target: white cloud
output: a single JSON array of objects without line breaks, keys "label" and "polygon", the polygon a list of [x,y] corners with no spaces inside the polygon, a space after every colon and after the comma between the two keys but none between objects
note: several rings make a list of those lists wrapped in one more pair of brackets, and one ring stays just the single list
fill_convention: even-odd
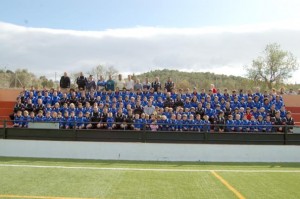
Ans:
[{"label": "white cloud", "polygon": [[[188,71],[206,71],[218,73],[237,75],[244,75],[243,66],[247,65],[262,52],[266,44],[274,42],[281,44],[283,49],[291,51],[294,55],[300,59],[300,50],[299,46],[300,40],[300,22],[288,22],[265,24],[224,27],[189,28],[184,29],[151,27],[140,27],[125,29],[111,29],[103,31],[84,31],[62,30],[39,28],[29,28],[0,22],[0,67],[13,70],[17,68],[26,68],[35,73],[53,77],[55,72],[61,74],[65,71],[87,71],[98,64],[106,64],[113,65],[122,73],[134,72],[138,73],[160,68],[176,69]],[[295,82],[300,74],[298,70],[290,81]]]}]

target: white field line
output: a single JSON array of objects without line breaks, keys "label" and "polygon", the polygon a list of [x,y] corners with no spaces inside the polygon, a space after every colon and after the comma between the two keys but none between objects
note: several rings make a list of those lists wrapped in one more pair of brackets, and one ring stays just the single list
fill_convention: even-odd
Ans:
[{"label": "white field line", "polygon": [[238,170],[230,169],[173,169],[153,168],[119,168],[99,167],[84,167],[64,166],[44,165],[25,165],[19,164],[21,165],[15,164],[0,164],[0,167],[10,167],[31,168],[39,168],[60,169],[69,169],[90,170],[102,170],[123,171],[144,171],[165,172],[213,172],[211,171],[220,172],[235,172],[256,173],[300,173],[300,169],[298,170],[293,170],[267,169],[258,170],[256,169],[236,169]]}]

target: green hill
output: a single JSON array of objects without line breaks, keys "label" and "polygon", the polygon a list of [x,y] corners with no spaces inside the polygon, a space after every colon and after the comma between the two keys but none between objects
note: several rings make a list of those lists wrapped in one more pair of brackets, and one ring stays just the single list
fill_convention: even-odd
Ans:
[{"label": "green hill", "polygon": [[139,78],[142,83],[147,76],[151,82],[155,77],[159,77],[162,84],[166,81],[170,76],[175,83],[177,88],[188,88],[193,89],[191,88],[196,87],[199,89],[206,88],[204,89],[209,89],[211,84],[214,84],[218,88],[222,89],[227,88],[231,90],[241,88],[245,89],[252,88],[257,85],[252,81],[246,78],[238,76],[234,76],[220,75],[208,72],[184,72],[176,70],[169,70],[165,69],[161,70],[150,71],[142,74],[136,75],[136,78]]},{"label": "green hill", "polygon": [[[207,90],[209,89],[211,84],[214,84],[218,88],[222,90],[227,87],[229,90],[240,89],[245,89],[243,90],[252,89],[255,87],[260,87],[263,91],[266,87],[263,82],[254,81],[244,77],[239,76],[227,75],[221,75],[213,73],[207,72],[184,72],[176,70],[170,70],[166,69],[162,70],[157,70],[151,71],[134,76],[139,79],[140,79],[142,83],[147,76],[151,83],[155,77],[159,77],[162,84],[164,84],[169,76],[175,83],[177,88],[189,88],[191,89],[196,86],[199,90],[203,88]],[[292,88],[295,90],[299,89],[298,85],[290,85],[284,84],[282,85],[274,85],[275,88],[278,89],[282,87],[288,88]]]}]

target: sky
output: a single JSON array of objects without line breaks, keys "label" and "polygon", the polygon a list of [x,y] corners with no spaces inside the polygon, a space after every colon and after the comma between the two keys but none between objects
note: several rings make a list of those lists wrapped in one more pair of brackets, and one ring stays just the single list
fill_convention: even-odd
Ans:
[{"label": "sky", "polygon": [[[261,54],[267,44],[275,42],[280,44],[283,49],[291,52],[300,60],[300,1],[296,0],[210,0],[163,0],[129,0],[123,1],[112,0],[108,1],[100,0],[54,0],[50,1],[34,0],[1,0],[0,5],[0,69],[6,68],[12,70],[19,68],[25,68],[39,75],[45,75],[52,78],[56,72],[60,76],[64,71],[73,72],[83,71],[87,73],[98,64],[112,65],[121,73],[141,73],[151,70],[167,68],[188,71],[201,71],[232,75],[245,75],[244,65],[251,65],[251,61]],[[297,71],[287,82],[299,82],[300,71]]]}]

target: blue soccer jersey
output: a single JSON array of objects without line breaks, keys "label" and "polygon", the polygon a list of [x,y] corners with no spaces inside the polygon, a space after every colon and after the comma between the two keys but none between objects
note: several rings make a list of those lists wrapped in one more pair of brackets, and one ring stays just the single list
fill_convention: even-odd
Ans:
[{"label": "blue soccer jersey", "polygon": [[73,117],[69,117],[67,121],[67,125],[66,126],[70,128],[74,128],[76,124],[76,117],[75,116]]},{"label": "blue soccer jersey", "polygon": [[235,124],[234,131],[237,132],[242,132],[242,127],[243,123],[242,120],[234,120],[234,126]]},{"label": "blue soccer jersey", "polygon": [[82,117],[77,117],[76,120],[76,127],[80,128],[78,127],[84,127],[84,118]]},{"label": "blue soccer jersey", "polygon": [[35,118],[35,122],[44,122],[45,117],[44,116],[40,116],[38,114]]},{"label": "blue soccer jersey", "polygon": [[137,129],[142,129],[143,128],[143,124],[141,119],[135,119],[134,122],[134,128]]},{"label": "blue soccer jersey", "polygon": [[175,131],[176,130],[176,126],[177,120],[175,119],[170,119],[169,122],[169,128],[171,131]]},{"label": "blue soccer jersey", "polygon": [[272,122],[270,121],[265,121],[264,127],[266,132],[272,132],[273,128],[272,126]]},{"label": "blue soccer jersey", "polygon": [[107,126],[108,128],[112,128],[115,121],[113,117],[108,117],[107,120]]},{"label": "blue soccer jersey", "polygon": [[195,124],[194,130],[199,132],[202,131],[203,123],[203,122],[200,118],[199,120],[195,119],[194,122],[194,126]]},{"label": "blue soccer jersey", "polygon": [[177,120],[176,123],[176,130],[178,131],[182,131],[183,127],[183,126],[182,122],[183,124],[182,120]]},{"label": "blue soccer jersey", "polygon": [[234,120],[227,120],[226,123],[226,128],[225,128],[227,132],[231,132],[234,131]]},{"label": "blue soccer jersey", "polygon": [[188,131],[189,129],[189,121],[187,120],[182,120],[182,130],[184,131]]},{"label": "blue soccer jersey", "polygon": [[257,121],[250,121],[250,131],[252,132],[256,132],[257,130]]},{"label": "blue soccer jersey", "polygon": [[30,120],[30,116],[23,116],[23,121],[22,119],[23,123],[22,121],[22,127],[23,127],[27,128],[28,127],[28,123]]},{"label": "blue soccer jersey", "polygon": [[202,125],[202,131],[205,132],[210,132],[211,126],[210,121],[206,120],[203,120]]},{"label": "blue soccer jersey", "polygon": [[23,121],[23,116],[15,116],[14,121],[14,126],[17,126],[22,127]]},{"label": "blue soccer jersey", "polygon": [[257,121],[257,131],[259,132],[263,132],[265,127],[265,122],[263,121]]}]

